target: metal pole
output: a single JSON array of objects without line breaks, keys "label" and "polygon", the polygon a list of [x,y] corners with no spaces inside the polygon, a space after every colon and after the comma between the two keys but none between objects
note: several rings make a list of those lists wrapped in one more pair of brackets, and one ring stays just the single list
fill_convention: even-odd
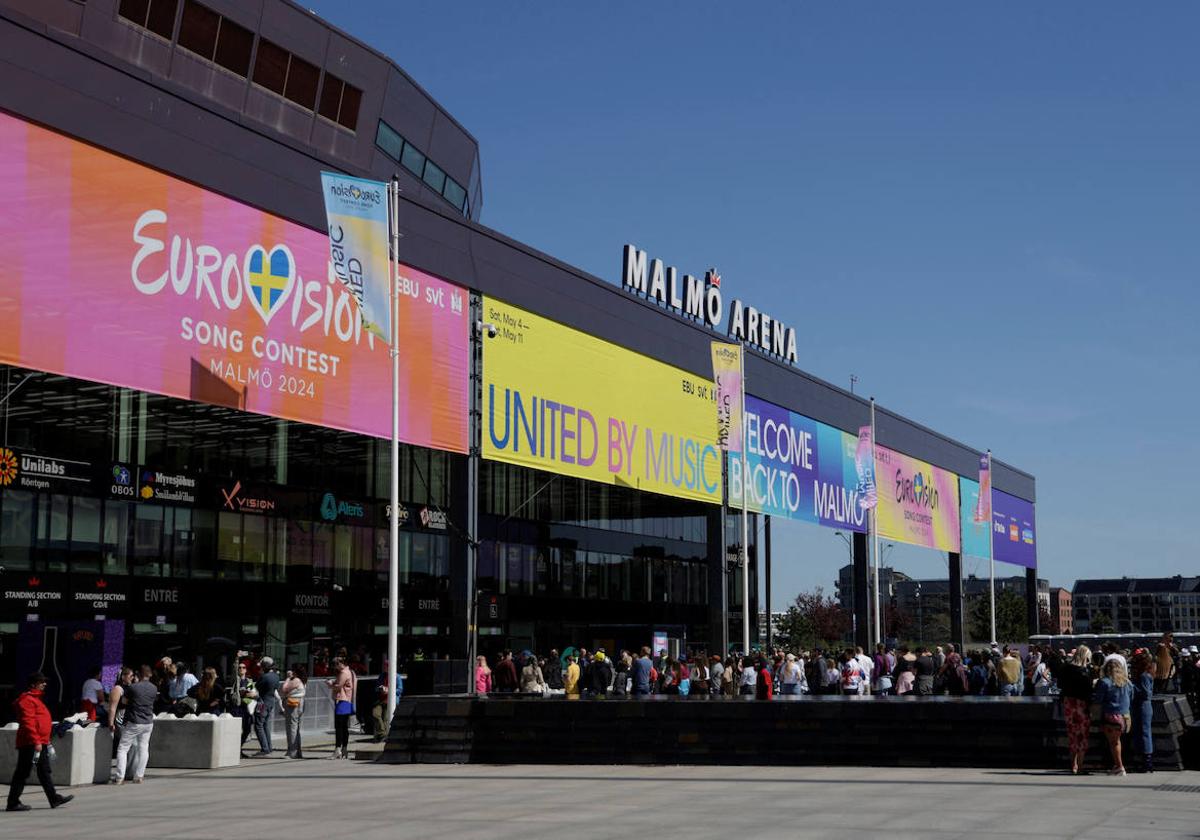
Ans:
[{"label": "metal pole", "polygon": [[769,654],[773,649],[773,636],[771,602],[771,566],[772,562],[771,551],[771,516],[765,516],[764,530],[765,534],[765,544],[763,553],[765,573],[766,629],[766,648]]},{"label": "metal pole", "polygon": [[387,724],[390,728],[396,706],[396,676],[398,665],[399,540],[399,392],[399,327],[397,290],[399,270],[398,179],[393,178],[390,190],[391,278],[391,340],[389,349],[392,365],[392,419],[390,456],[391,462],[389,523],[389,584],[388,613]]},{"label": "metal pole", "polygon": [[992,472],[992,462],[990,448],[987,452],[988,470],[988,497],[987,516],[989,567],[989,592],[991,641],[993,645],[997,643],[997,635],[994,552],[993,553],[994,520],[992,509],[993,494],[991,489],[994,482],[994,476]]},{"label": "metal pole", "polygon": [[743,626],[742,631],[743,655],[748,655],[750,651],[750,630],[749,626],[750,616],[748,542],[748,494],[749,490],[746,453],[747,429],[745,407],[745,345],[743,341],[740,348],[739,357],[741,372],[741,415],[742,421],[741,436],[741,494],[742,498],[741,521],[742,564]]},{"label": "metal pole", "polygon": [[475,660],[477,655],[478,587],[477,573],[478,547],[478,495],[479,451],[481,375],[482,329],[482,307],[478,298],[472,294],[469,308],[471,317],[470,332],[470,399],[467,502],[468,510],[468,539],[467,554],[468,602],[467,606],[468,626],[467,664],[468,668],[468,696],[476,695]]},{"label": "metal pole", "polygon": [[[872,536],[872,544],[871,553],[874,560],[873,605],[875,614],[873,623],[874,635],[873,644],[882,641],[881,630],[880,599],[879,584],[880,566],[878,530],[876,511],[874,507],[870,513],[870,528]],[[875,406],[874,398],[870,397],[871,439],[871,455],[873,462],[875,457],[876,433]],[[879,478],[876,474],[876,486],[879,487]]]}]

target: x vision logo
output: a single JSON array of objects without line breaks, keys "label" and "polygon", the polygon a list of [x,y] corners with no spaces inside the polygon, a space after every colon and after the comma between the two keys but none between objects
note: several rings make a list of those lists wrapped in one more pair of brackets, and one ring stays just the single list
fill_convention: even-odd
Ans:
[{"label": "x vision logo", "polygon": [[224,498],[225,507],[231,510],[240,511],[262,512],[275,509],[276,504],[273,500],[261,498],[245,497],[241,495],[242,487],[239,481],[228,491],[221,487],[221,492]]}]

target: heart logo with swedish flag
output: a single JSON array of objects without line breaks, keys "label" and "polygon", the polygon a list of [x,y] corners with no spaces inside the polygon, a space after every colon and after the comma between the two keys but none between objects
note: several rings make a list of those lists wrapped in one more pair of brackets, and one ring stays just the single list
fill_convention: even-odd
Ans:
[{"label": "heart logo with swedish flag", "polygon": [[252,306],[268,325],[275,313],[284,306],[292,292],[296,277],[296,265],[294,257],[286,245],[280,244],[267,251],[262,245],[255,245],[248,249],[244,260],[243,276],[248,298]]}]

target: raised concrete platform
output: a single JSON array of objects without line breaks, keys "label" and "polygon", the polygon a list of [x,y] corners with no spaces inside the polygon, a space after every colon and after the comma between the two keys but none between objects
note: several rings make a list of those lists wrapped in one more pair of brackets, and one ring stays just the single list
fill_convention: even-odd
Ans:
[{"label": "raised concrete platform", "polygon": [[[791,697],[762,702],[739,698],[667,698],[579,700],[506,696],[473,699],[461,696],[404,698],[398,706],[381,760],[388,763],[498,763],[606,764],[833,765],[1022,768],[1056,768],[1068,764],[1066,731],[1054,698],[941,697],[927,698]],[[1156,768],[1182,769],[1179,741],[1193,717],[1185,698],[1155,698]],[[1097,732],[1093,740],[1093,762],[1102,766],[1106,753]],[[1131,737],[1127,742],[1128,765],[1134,766],[1137,754]]]}]

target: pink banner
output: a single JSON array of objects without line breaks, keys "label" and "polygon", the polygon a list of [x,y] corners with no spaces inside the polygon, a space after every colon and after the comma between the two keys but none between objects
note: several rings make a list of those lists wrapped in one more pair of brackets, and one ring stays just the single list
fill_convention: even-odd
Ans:
[{"label": "pink banner", "polygon": [[876,444],[875,458],[879,489],[876,519],[879,534],[885,538],[949,552],[959,552],[961,544],[959,488],[957,474]]},{"label": "pink banner", "polygon": [[[327,236],[11,116],[0,114],[0,224],[0,362],[381,437],[391,437],[391,372],[387,345],[361,327],[357,303],[332,270]],[[468,294],[462,288],[402,266],[400,314],[400,438],[407,443],[459,452],[467,451]]]}]

